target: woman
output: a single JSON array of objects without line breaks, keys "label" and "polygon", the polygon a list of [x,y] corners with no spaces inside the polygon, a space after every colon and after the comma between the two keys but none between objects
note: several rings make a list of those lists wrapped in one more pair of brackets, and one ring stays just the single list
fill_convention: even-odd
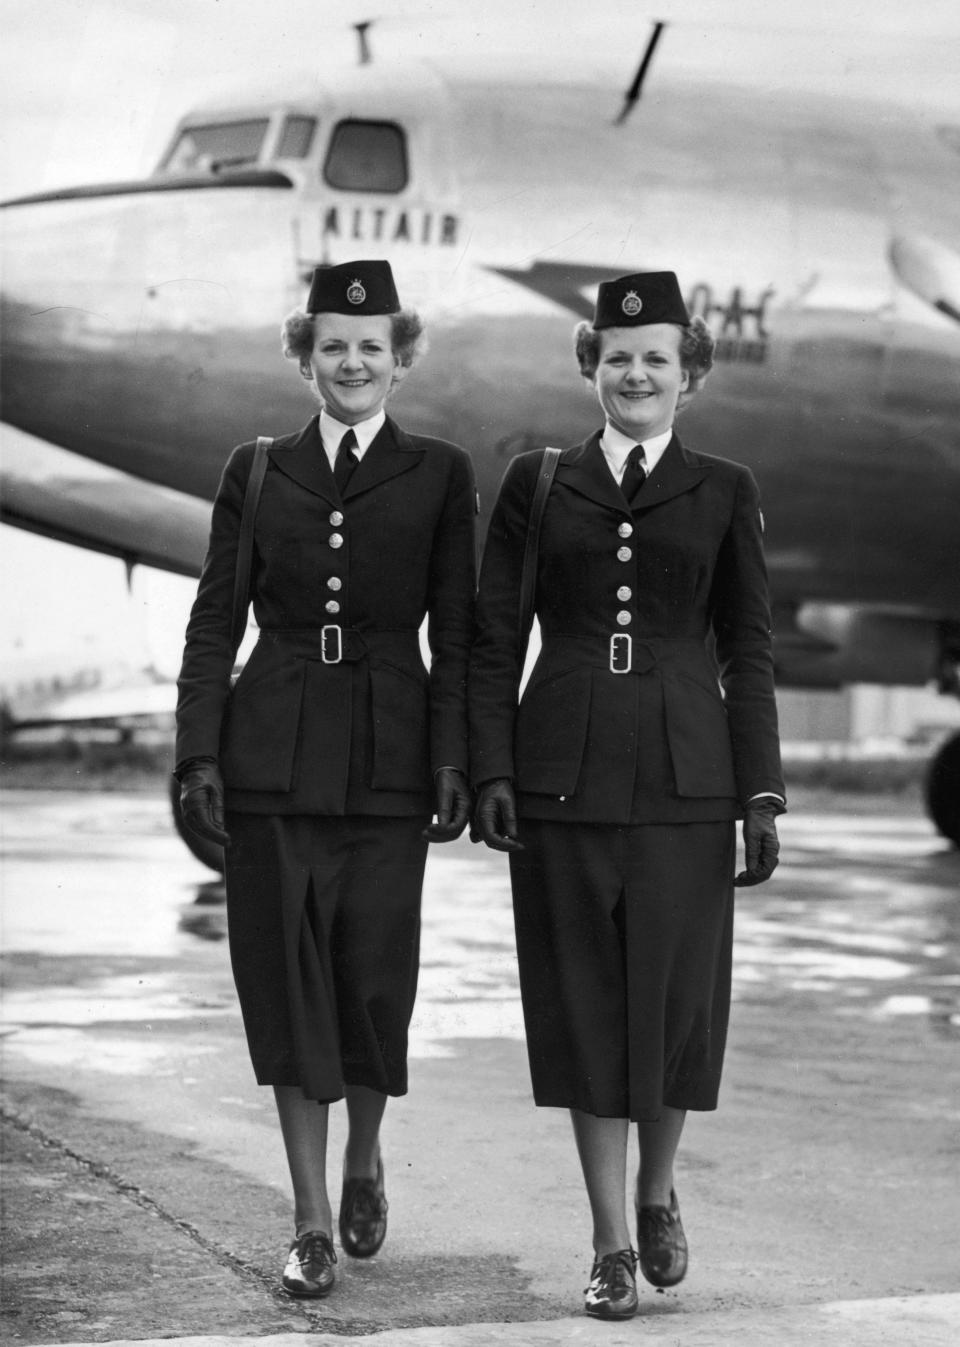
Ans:
[{"label": "woman", "polygon": [[690,321],[673,272],[628,275],[600,285],[594,320],[575,331],[579,369],[595,390],[606,419],[604,428],[560,456],[543,519],[535,586],[543,647],[518,710],[522,641],[517,615],[527,524],[541,453],[521,454],[508,468],[491,521],[482,568],[470,681],[471,771],[478,790],[476,826],[487,845],[510,853],[521,987],[535,1102],[569,1108],[593,1217],[594,1261],[585,1309],[595,1317],[625,1319],[637,1311],[635,1266],[624,1197],[629,1122],[637,1122],[641,1156],[634,1197],[641,1271],[655,1286],[674,1286],[686,1272],[686,1244],[674,1187],[673,1164],[687,1109],[715,1108],[729,1009],[736,818],[743,813],[748,867],[737,883],[761,883],[776,865],[775,816],[783,806],[758,489],[746,468],[687,450],[672,429],[677,409],[700,388],[712,364],[713,342],[703,320]]},{"label": "woman", "polygon": [[[331,1208],[325,1174],[328,1104],[345,1096],[349,1123],[339,1215],[340,1246],[351,1256],[370,1257],[384,1242],[387,1207],[378,1132],[388,1096],[407,1092],[406,1047],[418,973],[420,895],[428,842],[458,837],[467,819],[465,682],[475,580],[475,488],[469,455],[450,443],[406,433],[383,412],[384,401],[417,356],[423,325],[414,313],[402,311],[387,262],[361,261],[315,271],[305,313],[293,312],[283,326],[283,346],[322,405],[304,429],[273,441],[256,515],[251,589],[260,640],[231,693],[231,616],[239,521],[255,445],[240,445],[226,466],[214,506],[210,545],[188,627],[179,688],[177,766],[184,816],[197,832],[224,845],[231,960],[257,1081],[273,1087],[294,1191],[296,1229],[281,1283],[293,1296],[326,1296],[335,1282]],[[428,616],[431,671],[425,672],[417,633]]]}]

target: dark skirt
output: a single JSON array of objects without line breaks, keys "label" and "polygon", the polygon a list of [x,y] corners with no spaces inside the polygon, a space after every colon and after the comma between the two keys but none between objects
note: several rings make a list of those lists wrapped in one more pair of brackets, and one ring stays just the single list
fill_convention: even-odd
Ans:
[{"label": "dark skirt", "polygon": [[707,1111],[716,1107],[729,1017],[736,831],[731,821],[627,826],[544,822],[526,819],[521,827],[525,850],[510,856],[521,990],[534,1095],[537,1105],[575,1108],[597,1116],[650,1120],[659,1117],[663,1106]]},{"label": "dark skirt", "polygon": [[362,1085],[393,1096],[407,1090],[407,1032],[415,1000],[419,963],[420,903],[427,844],[420,835],[429,818],[273,816],[230,811],[226,821],[233,843],[226,849],[226,883],[230,955],[253,1067],[259,1084],[301,1086],[306,1096],[326,1103],[343,1097],[345,1085]]}]

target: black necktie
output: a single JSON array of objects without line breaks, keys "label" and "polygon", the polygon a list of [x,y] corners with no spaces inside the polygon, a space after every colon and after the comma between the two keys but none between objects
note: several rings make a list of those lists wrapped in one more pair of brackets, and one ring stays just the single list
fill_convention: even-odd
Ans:
[{"label": "black necktie", "polygon": [[342,496],[359,461],[355,451],[358,442],[353,428],[346,431],[339,444],[334,467],[334,475],[337,487]]},{"label": "black necktie", "polygon": [[643,483],[647,475],[644,463],[644,450],[642,445],[636,445],[630,452],[627,458],[622,481],[622,491],[629,500]]}]

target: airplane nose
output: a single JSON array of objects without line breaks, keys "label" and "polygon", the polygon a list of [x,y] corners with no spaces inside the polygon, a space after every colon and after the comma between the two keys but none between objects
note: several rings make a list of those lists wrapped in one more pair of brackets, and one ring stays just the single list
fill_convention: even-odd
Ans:
[{"label": "airplane nose", "polygon": [[246,438],[267,413],[261,387],[279,356],[279,319],[299,301],[301,289],[292,252],[276,244],[289,236],[289,200],[285,191],[242,187],[224,191],[151,191],[136,183],[128,194],[118,188],[80,189],[1,205],[5,261],[0,302],[3,420],[41,438],[122,469],[131,467],[155,482],[172,480],[201,496],[212,492],[222,466],[211,452],[211,442],[228,446]]},{"label": "airplane nose", "polygon": [[2,206],[5,263],[0,301],[0,363],[4,419],[43,438],[58,439],[54,432],[67,414],[81,422],[95,412],[95,389],[84,375],[80,354],[109,345],[117,328],[117,318],[112,318],[104,285],[104,266],[116,250],[116,241],[98,222],[78,219],[78,212],[58,204],[52,209],[42,204]]}]

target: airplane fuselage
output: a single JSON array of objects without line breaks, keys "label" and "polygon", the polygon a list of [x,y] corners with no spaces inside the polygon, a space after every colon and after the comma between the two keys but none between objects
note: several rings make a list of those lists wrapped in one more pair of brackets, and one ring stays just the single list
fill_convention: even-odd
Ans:
[{"label": "airplane fuselage", "polygon": [[[465,81],[391,84],[375,72],[353,71],[315,99],[267,108],[271,130],[248,180],[225,172],[178,178],[170,165],[146,182],[31,199],[5,207],[7,262],[3,294],[3,418],[40,438],[148,481],[210,499],[231,446],[244,439],[291,430],[311,414],[310,396],[295,366],[281,358],[278,335],[282,315],[301,303],[312,267],[372,255],[391,260],[404,302],[419,308],[429,323],[430,351],[390,406],[403,424],[454,439],[474,454],[485,513],[510,455],[535,445],[574,443],[600,423],[595,395],[578,375],[570,341],[575,320],[590,313],[597,280],[633,269],[676,269],[689,303],[716,331],[719,359],[704,391],[681,416],[680,432],[695,448],[748,463],[761,481],[774,600],[780,612],[811,604],[872,605],[941,626],[960,623],[960,344],[950,266],[929,273],[930,239],[952,248],[960,238],[955,149],[932,128],[874,108],[690,86],[647,95],[624,126],[613,125],[619,98],[598,87]],[[403,163],[386,191],[352,184],[326,135],[364,121],[405,136]],[[292,115],[319,120],[313,146],[296,161],[278,154],[279,121]]]}]

